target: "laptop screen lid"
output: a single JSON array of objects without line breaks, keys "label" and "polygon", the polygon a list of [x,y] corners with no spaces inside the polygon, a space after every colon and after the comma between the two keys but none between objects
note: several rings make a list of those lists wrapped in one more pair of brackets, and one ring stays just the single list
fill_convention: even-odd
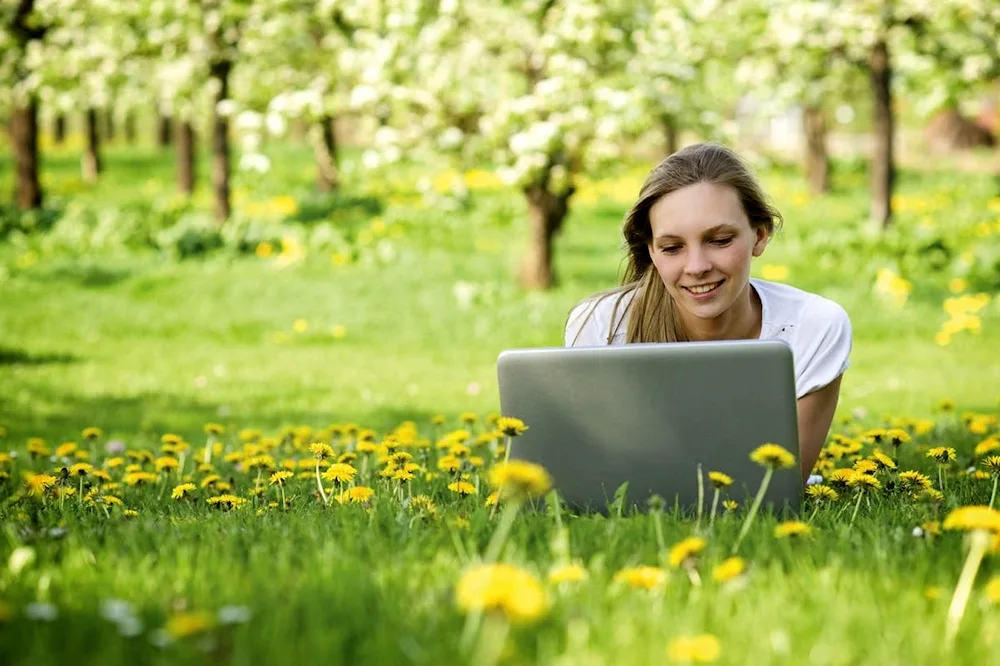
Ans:
[{"label": "laptop screen lid", "polygon": [[698,501],[698,470],[703,474],[704,498],[712,498],[708,471],[721,471],[735,480],[722,496],[747,504],[759,488],[765,470],[748,458],[752,450],[766,442],[777,443],[797,455],[794,468],[775,470],[764,503],[799,511],[803,489],[798,460],[798,434],[793,359],[790,348],[781,341],[738,340],[679,343],[648,343],[613,346],[516,349],[502,351],[496,363],[502,414],[523,420],[529,430],[513,440],[510,458],[534,462],[547,469],[562,500],[578,510],[604,512],[621,484],[628,482],[626,504],[642,508],[653,494],[665,499],[667,507],[694,508]]}]

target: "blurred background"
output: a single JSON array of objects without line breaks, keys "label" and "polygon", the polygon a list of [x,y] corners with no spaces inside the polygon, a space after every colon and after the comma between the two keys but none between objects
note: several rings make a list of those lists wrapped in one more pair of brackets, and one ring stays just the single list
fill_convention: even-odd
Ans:
[{"label": "blurred background", "polygon": [[0,236],[0,431],[11,440],[76,437],[88,425],[133,442],[164,431],[197,432],[207,420],[257,427],[354,422],[385,429],[403,420],[498,410],[494,360],[505,347],[561,345],[566,314],[583,296],[616,284],[623,266],[620,225],[650,167],[677,148],[701,140],[723,141],[746,155],[785,217],[785,227],[754,267],[754,274],[824,294],[847,307],[855,327],[854,363],[845,380],[839,418],[888,421],[951,409],[996,409],[1000,393],[1000,0],[573,0],[130,0],[2,0],[0,10]]}]

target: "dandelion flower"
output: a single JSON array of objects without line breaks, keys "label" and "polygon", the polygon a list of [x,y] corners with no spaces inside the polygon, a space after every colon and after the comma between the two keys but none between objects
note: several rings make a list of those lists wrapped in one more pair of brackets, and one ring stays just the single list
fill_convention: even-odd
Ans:
[{"label": "dandelion flower", "polygon": [[574,563],[553,567],[549,572],[548,577],[549,581],[556,584],[580,582],[587,577],[587,571],[583,566]]},{"label": "dandelion flower", "polygon": [[926,455],[928,458],[932,458],[943,464],[955,461],[957,458],[956,450],[951,447],[934,447],[927,450]]},{"label": "dandelion flower", "polygon": [[438,459],[437,464],[438,469],[443,472],[452,473],[458,470],[461,465],[461,461],[456,457],[449,455],[445,455]]},{"label": "dandelion flower", "polygon": [[728,499],[723,501],[722,506],[727,511],[733,511],[738,508],[739,504],[737,500]]},{"label": "dandelion flower", "polygon": [[211,505],[228,510],[234,509],[239,507],[248,501],[246,498],[240,497],[230,494],[224,494],[209,498],[205,501]]},{"label": "dandelion flower", "polygon": [[356,486],[343,491],[337,498],[338,502],[343,503],[350,503],[361,504],[366,503],[374,496],[374,492],[371,488],[364,486]]},{"label": "dandelion flower", "polygon": [[662,586],[666,581],[666,571],[659,567],[645,566],[623,568],[616,573],[613,578],[613,582],[626,584],[630,587],[637,589],[645,589],[650,590]]},{"label": "dandelion flower", "polygon": [[815,484],[806,488],[806,495],[816,501],[832,502],[837,500],[839,495],[834,489],[829,486],[821,484]]},{"label": "dandelion flower", "polygon": [[878,490],[882,488],[881,482],[873,475],[865,473],[859,473],[855,472],[848,481],[847,485],[854,488],[863,489],[873,489]]},{"label": "dandelion flower", "polygon": [[215,619],[211,613],[205,612],[195,612],[175,615],[169,618],[164,628],[165,630],[172,638],[177,639],[199,634],[213,627]]},{"label": "dandelion flower", "polygon": [[448,485],[448,489],[462,496],[468,496],[476,493],[476,489],[474,485],[465,481],[456,481]]},{"label": "dandelion flower", "polygon": [[349,464],[345,463],[335,463],[330,465],[322,475],[324,479],[338,483],[347,483],[353,480],[357,472],[356,468]]},{"label": "dandelion flower", "polygon": [[733,483],[733,479],[728,475],[724,473],[716,471],[710,471],[708,475],[710,481],[715,488],[720,489],[726,488]]},{"label": "dandelion flower", "polygon": [[496,423],[495,428],[504,435],[510,437],[515,437],[524,433],[528,428],[523,421],[517,418],[509,417],[500,417]]},{"label": "dandelion flower", "polygon": [[713,580],[719,583],[725,583],[737,578],[745,573],[747,569],[746,561],[742,558],[737,556],[733,556],[728,558],[713,568],[712,574]]},{"label": "dandelion flower", "polygon": [[776,526],[774,530],[774,535],[776,538],[797,537],[810,535],[811,529],[809,525],[800,521],[787,521]]},{"label": "dandelion flower", "polygon": [[123,481],[130,486],[137,486],[148,483],[152,483],[157,480],[157,476],[153,473],[141,471],[135,471],[124,474]]},{"label": "dandelion flower", "polygon": [[794,467],[795,459],[794,455],[784,448],[777,444],[771,443],[764,443],[752,452],[750,455],[751,460],[763,466],[774,469]]},{"label": "dandelion flower", "polygon": [[328,444],[324,442],[317,442],[310,444],[309,449],[313,456],[318,460],[324,460],[328,458],[332,458],[335,454],[333,448]]},{"label": "dandelion flower", "polygon": [[415,495],[409,500],[408,509],[414,512],[421,512],[430,516],[435,516],[437,512],[437,507],[431,498],[425,495]]},{"label": "dandelion flower", "polygon": [[983,530],[1000,533],[1000,511],[984,506],[973,505],[960,507],[952,511],[945,519],[942,525],[943,529],[950,530]]},{"label": "dandelion flower", "polygon": [[134,509],[125,509],[122,514],[125,518],[133,518],[138,516],[139,512]]},{"label": "dandelion flower", "polygon": [[269,478],[269,485],[284,485],[285,481],[294,476],[293,472],[286,470],[278,471],[271,474]]},{"label": "dandelion flower", "polygon": [[1000,576],[994,576],[986,585],[984,591],[984,595],[987,601],[992,604],[1000,603]]},{"label": "dandelion flower", "polygon": [[898,478],[901,485],[906,489],[911,490],[931,488],[932,482],[929,477],[917,471],[911,470],[907,470],[899,474]]},{"label": "dandelion flower", "polygon": [[506,497],[515,499],[534,498],[543,496],[551,488],[552,480],[548,473],[542,466],[525,461],[514,460],[498,464],[491,469],[489,475],[490,484]]},{"label": "dandelion flower", "polygon": [[165,470],[175,470],[179,468],[179,459],[169,456],[162,456],[164,457],[157,458],[154,463],[157,472],[161,472]]},{"label": "dandelion flower", "polygon": [[42,496],[46,490],[54,485],[57,480],[54,476],[46,474],[27,474],[25,478],[25,482],[31,494],[35,496]]},{"label": "dandelion flower", "polygon": [[102,430],[97,427],[86,427],[82,432],[82,437],[88,440],[92,440],[100,438],[103,434]]},{"label": "dandelion flower", "polygon": [[689,537],[674,545],[670,550],[668,558],[669,562],[672,567],[676,568],[694,558],[706,548],[707,544],[706,540],[700,537]]},{"label": "dandelion flower", "polygon": [[984,459],[981,463],[992,475],[1000,474],[1000,455],[992,455]]},{"label": "dandelion flower", "polygon": [[69,467],[69,476],[74,478],[85,477],[93,471],[93,465],[86,463],[76,463]]},{"label": "dandelion flower", "polygon": [[528,572],[508,564],[482,564],[473,567],[464,572],[456,585],[455,598],[458,607],[466,613],[479,612],[499,612],[505,615],[510,622],[517,624],[529,623],[541,617],[548,611],[549,603],[545,591],[535,576]]},{"label": "dandelion flower", "polygon": [[694,636],[683,636],[672,639],[667,647],[667,655],[671,661],[679,663],[710,663],[716,661],[721,653],[720,643],[716,637],[710,634],[702,634]]},{"label": "dandelion flower", "polygon": [[171,498],[177,500],[185,497],[196,489],[195,483],[183,483],[174,487],[171,493]]},{"label": "dandelion flower", "polygon": [[863,459],[855,462],[852,468],[854,472],[862,474],[870,474],[878,470],[879,465],[875,460]]}]

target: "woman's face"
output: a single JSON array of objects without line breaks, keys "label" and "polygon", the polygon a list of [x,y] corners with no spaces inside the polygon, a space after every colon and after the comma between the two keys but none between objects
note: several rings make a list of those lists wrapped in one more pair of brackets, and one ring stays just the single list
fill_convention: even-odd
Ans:
[{"label": "woman's face", "polygon": [[649,251],[653,263],[668,292],[674,299],[683,315],[709,320],[717,318],[727,311],[744,291],[749,279],[751,258],[762,253],[768,241],[766,229],[751,227],[735,190],[726,186],[707,183],[699,183],[682,188],[660,198],[652,207],[649,214],[652,233]]}]

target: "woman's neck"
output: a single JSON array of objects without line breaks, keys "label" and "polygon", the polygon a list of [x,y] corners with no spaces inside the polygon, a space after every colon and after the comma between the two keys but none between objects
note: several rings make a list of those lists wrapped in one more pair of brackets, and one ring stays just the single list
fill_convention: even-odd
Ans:
[{"label": "woman's neck", "polygon": [[683,324],[691,341],[754,339],[760,338],[762,324],[762,306],[759,295],[748,283],[742,292],[730,308],[714,319],[702,319],[681,313]]}]

